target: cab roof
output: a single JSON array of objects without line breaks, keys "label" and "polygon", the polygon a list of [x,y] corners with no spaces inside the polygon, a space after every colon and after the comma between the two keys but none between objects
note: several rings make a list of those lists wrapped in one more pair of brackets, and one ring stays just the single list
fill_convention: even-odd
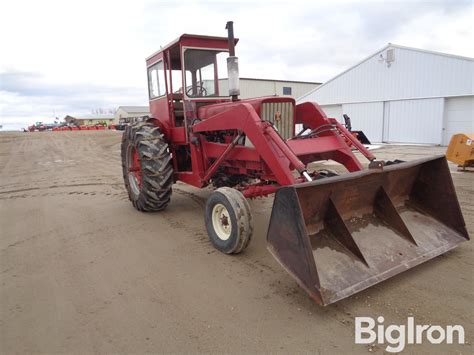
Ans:
[{"label": "cab roof", "polygon": [[[155,56],[160,53],[180,43],[186,45],[192,43],[193,46],[206,48],[206,47],[210,48],[214,48],[215,44],[218,43],[222,46],[222,45],[227,46],[228,38],[226,37],[211,36],[191,34],[182,34],[182,35],[166,45],[145,59],[148,60],[147,61]],[[239,39],[235,38],[233,43],[237,44]]]}]

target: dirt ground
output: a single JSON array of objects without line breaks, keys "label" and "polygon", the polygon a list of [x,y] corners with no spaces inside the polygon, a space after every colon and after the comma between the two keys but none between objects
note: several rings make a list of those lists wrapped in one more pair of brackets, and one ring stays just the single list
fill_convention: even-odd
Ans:
[{"label": "dirt ground", "polygon": [[[266,250],[265,239],[273,198],[251,200],[256,230],[250,247],[240,256],[227,256],[215,250],[208,240],[203,221],[203,207],[211,189],[198,190],[179,183],[175,185],[171,203],[165,212],[150,214],[138,212],[132,208],[122,182],[120,159],[120,133],[112,131],[95,132],[0,133],[0,353],[143,353],[147,352],[306,353],[382,353],[386,345],[354,345],[354,316],[385,316],[385,324],[406,324],[408,316],[414,316],[417,324],[461,324],[465,328],[467,345],[408,345],[405,350],[415,353],[457,353],[472,354],[473,316],[473,243],[467,241],[453,251],[331,306],[323,307],[316,305]],[[474,173],[457,172],[455,165],[450,166],[469,234],[474,237]],[[379,159],[411,159],[444,152],[443,147],[385,146],[374,151]]]}]

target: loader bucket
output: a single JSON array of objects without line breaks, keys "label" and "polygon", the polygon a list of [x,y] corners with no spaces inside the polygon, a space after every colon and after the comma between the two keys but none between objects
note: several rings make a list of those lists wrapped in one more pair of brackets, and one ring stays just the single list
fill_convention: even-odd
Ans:
[{"label": "loader bucket", "polygon": [[446,160],[444,156],[385,166],[382,170],[368,170],[281,188],[276,192],[267,238],[269,251],[318,304],[327,305],[347,297],[448,251],[469,238]]}]

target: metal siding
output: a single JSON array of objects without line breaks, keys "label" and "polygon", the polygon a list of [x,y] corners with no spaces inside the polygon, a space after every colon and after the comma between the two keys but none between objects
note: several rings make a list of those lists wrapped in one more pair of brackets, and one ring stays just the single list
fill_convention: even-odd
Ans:
[{"label": "metal siding", "polygon": [[394,101],[390,102],[388,129],[388,141],[399,143],[414,143],[441,144],[442,129],[443,121],[444,98],[436,99],[408,100]]},{"label": "metal siding", "polygon": [[[320,85],[315,84],[301,83],[294,82],[291,82],[275,81],[275,91],[276,95],[281,96],[288,96],[296,98],[303,96],[305,94]],[[290,87],[292,91],[292,95],[283,95],[283,87]]]},{"label": "metal siding", "polygon": [[388,142],[389,136],[389,130],[390,110],[390,101],[387,101],[382,104],[384,104],[383,121],[383,131],[382,142]]},{"label": "metal siding", "polygon": [[447,145],[454,134],[461,133],[467,134],[474,133],[474,96],[470,96],[468,97],[455,97],[446,99],[445,104],[445,127],[443,140],[443,144]]},{"label": "metal siding", "polygon": [[219,79],[219,92],[220,96],[227,96],[229,92],[228,87],[228,80],[226,79]]},{"label": "metal siding", "polygon": [[[283,87],[292,87],[292,97],[296,98],[301,96],[320,85],[317,84],[279,81],[269,80],[249,80],[244,78],[239,80],[241,94],[239,98],[243,99],[266,96],[270,96],[274,95],[283,96]],[[222,95],[227,95],[228,91],[228,85],[227,80],[219,79],[219,90]]]},{"label": "metal siding", "polygon": [[344,121],[342,117],[342,105],[330,105],[326,106],[321,106],[321,107],[328,118],[336,118],[339,122],[343,123]]},{"label": "metal siding", "polygon": [[274,82],[266,81],[240,80],[240,89],[241,93],[240,98],[242,99],[258,97],[265,96],[270,96],[275,94],[275,87]]},{"label": "metal siding", "polygon": [[346,104],[342,106],[342,111],[351,118],[352,128],[354,130],[362,130],[371,142],[382,142],[384,109],[384,102],[376,102],[374,103],[350,104]]},{"label": "metal siding", "polygon": [[386,55],[386,50],[379,52],[360,64],[325,84],[307,96],[302,98],[298,102],[314,101],[321,105],[398,100],[409,98],[424,98],[433,97],[470,95],[474,94],[473,78],[474,74],[474,60],[454,57],[395,47],[389,47],[394,49],[395,60],[388,68],[386,63],[379,61],[379,53]]}]

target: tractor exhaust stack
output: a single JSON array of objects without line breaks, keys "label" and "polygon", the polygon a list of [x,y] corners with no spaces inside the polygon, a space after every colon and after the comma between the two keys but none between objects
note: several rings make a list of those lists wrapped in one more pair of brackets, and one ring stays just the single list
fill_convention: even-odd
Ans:
[{"label": "tractor exhaust stack", "polygon": [[238,57],[235,56],[235,43],[233,27],[233,22],[229,21],[226,25],[226,29],[228,30],[228,35],[229,57],[227,58],[228,80],[229,94],[232,98],[232,101],[238,101],[238,95],[240,95],[239,78]]}]

